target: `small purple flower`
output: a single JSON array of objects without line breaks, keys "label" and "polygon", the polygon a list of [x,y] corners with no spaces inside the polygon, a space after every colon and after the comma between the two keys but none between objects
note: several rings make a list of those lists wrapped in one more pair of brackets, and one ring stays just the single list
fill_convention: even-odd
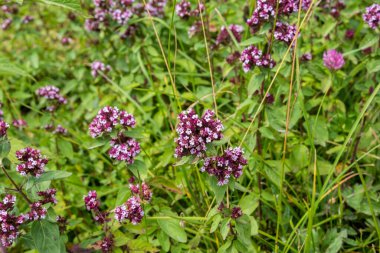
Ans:
[{"label": "small purple flower", "polygon": [[[216,41],[216,45],[220,45],[221,44],[226,45],[232,41],[231,38],[231,37],[226,27],[222,26],[221,29],[221,30],[217,37]],[[241,42],[241,34],[243,31],[243,27],[239,25],[231,24],[229,27],[230,32],[232,33],[235,38],[237,42]]]},{"label": "small purple flower", "polygon": [[16,197],[12,195],[8,194],[3,199],[0,203],[0,244],[5,247],[10,247],[19,235],[19,226],[28,220],[23,215],[17,216],[13,214],[14,204],[15,206]]},{"label": "small purple flower", "polygon": [[93,138],[97,137],[103,134],[104,133],[110,133],[119,123],[119,108],[115,107],[106,106],[100,110],[89,126],[90,133]]},{"label": "small purple flower", "polygon": [[114,245],[114,241],[113,236],[111,233],[109,236],[105,236],[101,242],[100,246],[101,246],[102,253],[112,253],[113,251]]},{"label": "small purple flower", "polygon": [[29,221],[33,221],[40,220],[45,218],[47,213],[47,209],[41,205],[44,205],[39,201],[38,201],[31,204],[30,205],[30,210],[25,216]]},{"label": "small purple flower", "polygon": [[355,30],[351,29],[348,29],[345,34],[345,38],[350,40],[353,39],[353,38],[355,34]]},{"label": "small purple flower", "polygon": [[31,16],[28,15],[26,16],[22,19],[22,23],[25,24],[27,24],[33,21],[35,19]]},{"label": "small purple flower", "polygon": [[37,192],[38,196],[42,197],[43,198],[40,202],[41,204],[45,204],[50,203],[55,204],[53,205],[57,204],[56,193],[57,192],[56,189],[52,188],[45,191],[41,191]]},{"label": "small purple flower", "polygon": [[21,129],[27,126],[27,122],[25,120],[21,119],[15,119],[14,121],[13,119],[12,125],[16,128]]},{"label": "small purple flower", "polygon": [[60,125],[57,125],[56,129],[52,132],[55,134],[62,135],[66,135],[67,133],[67,129]]},{"label": "small purple flower", "polygon": [[304,53],[301,57],[301,61],[307,62],[305,61],[311,61],[312,59],[312,54],[310,53]]},{"label": "small purple flower", "polygon": [[370,27],[371,28],[375,30],[376,28],[380,26],[380,5],[375,3],[375,4],[372,5],[366,8],[366,12],[363,15],[363,19]]},{"label": "small purple flower", "polygon": [[1,25],[2,30],[6,30],[10,28],[11,25],[13,20],[10,18],[6,18],[8,19],[5,19],[3,23]]},{"label": "small purple flower", "polygon": [[344,66],[345,62],[342,54],[337,51],[333,49],[331,50],[327,50],[323,55],[323,60],[324,64],[328,69],[333,70],[338,70],[342,68]]},{"label": "small purple flower", "polygon": [[206,111],[200,119],[193,109],[190,109],[181,113],[180,113],[178,117],[179,121],[176,130],[179,136],[175,141],[177,145],[175,152],[175,157],[181,157],[191,155],[201,157],[207,149],[206,144],[210,143],[213,141],[222,139],[222,134],[223,126],[220,120],[215,119],[215,114],[213,111],[209,110]]},{"label": "small purple flower", "polygon": [[134,139],[123,135],[123,134],[119,133],[117,137],[111,139],[110,144],[111,147],[109,151],[109,156],[119,161],[124,161],[128,164],[132,164],[134,163],[134,159],[140,152],[140,146],[138,142]]},{"label": "small purple flower", "polygon": [[191,3],[189,1],[183,0],[181,2],[176,5],[176,13],[180,18],[185,19],[189,18],[191,15]]},{"label": "small purple flower", "polygon": [[85,24],[85,29],[88,31],[99,31],[100,29],[100,22],[95,19],[86,19]]},{"label": "small purple flower", "polygon": [[233,207],[231,213],[231,218],[233,219],[237,219],[243,215],[243,213],[240,207],[236,206],[237,207]]},{"label": "small purple flower", "polygon": [[100,72],[106,73],[110,71],[111,69],[112,68],[108,65],[105,65],[105,64],[99,61],[94,61],[91,65],[91,73],[94,78],[98,76]]},{"label": "small purple flower", "polygon": [[0,119],[0,138],[4,136],[6,136],[7,132],[8,127],[9,129],[9,124],[4,121]]},{"label": "small purple flower", "polygon": [[61,40],[61,44],[63,45],[67,45],[71,44],[72,40],[70,37],[63,37]]},{"label": "small purple flower", "polygon": [[297,29],[295,25],[290,25],[285,23],[279,22],[277,22],[274,34],[274,36],[276,40],[282,41],[289,45],[291,44],[293,40],[296,35]]},{"label": "small purple flower", "polygon": [[[43,97],[53,102],[55,102],[59,104],[66,104],[67,102],[66,98],[61,95],[60,94],[60,89],[54,86],[50,85],[39,88],[36,92],[36,93],[39,97]],[[55,109],[56,108],[52,109],[55,110]]]},{"label": "small purple flower", "polygon": [[39,177],[44,171],[45,166],[48,162],[48,159],[46,157],[42,156],[40,151],[36,149],[30,148],[32,147],[29,147],[16,151],[16,157],[21,163],[16,166],[16,170],[23,176],[30,174],[35,177]]},{"label": "small purple flower", "polygon": [[228,183],[231,175],[236,179],[241,176],[243,171],[243,167],[247,164],[247,160],[243,157],[243,151],[238,147],[234,148],[228,148],[222,156],[209,157],[204,160],[204,166],[200,169],[202,172],[206,172],[210,175],[216,177],[218,181],[218,185],[224,185]]},{"label": "small purple flower", "polygon": [[247,47],[249,48],[244,49],[242,53],[241,54],[240,60],[242,63],[244,72],[248,72],[250,70],[255,66],[267,68],[273,68],[276,64],[274,60],[272,59],[270,54],[267,54],[263,55],[262,51],[257,48],[258,47],[252,46]]},{"label": "small purple flower", "polygon": [[164,9],[166,5],[167,1],[168,0],[148,0],[146,4],[145,9],[151,16],[158,17],[163,17],[164,15]]},{"label": "small purple flower", "polygon": [[130,183],[129,186],[131,192],[139,196],[141,190],[141,195],[143,199],[149,202],[151,202],[150,201],[152,197],[152,191],[151,191],[149,186],[144,181],[141,185],[137,184]]},{"label": "small purple flower", "polygon": [[131,196],[124,204],[120,206],[115,208],[115,219],[120,222],[122,222],[126,219],[127,219],[134,225],[140,223],[144,215],[144,212],[141,205],[141,201],[138,197],[134,196]]},{"label": "small purple flower", "polygon": [[98,210],[99,206],[100,206],[100,202],[97,197],[97,192],[95,191],[89,191],[87,195],[83,197],[85,204],[86,207],[88,211],[93,210]]},{"label": "small purple flower", "polygon": [[236,63],[239,59],[241,55],[240,52],[236,51],[227,56],[226,60],[228,64],[232,65]]},{"label": "small purple flower", "polygon": [[193,37],[194,36],[202,31],[202,22],[200,21],[195,21],[191,26],[188,31],[188,34],[189,38]]}]

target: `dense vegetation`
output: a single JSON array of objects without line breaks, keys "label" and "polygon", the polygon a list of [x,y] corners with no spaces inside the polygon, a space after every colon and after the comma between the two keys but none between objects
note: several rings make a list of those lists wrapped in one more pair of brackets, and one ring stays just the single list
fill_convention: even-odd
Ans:
[{"label": "dense vegetation", "polygon": [[151,0],[71,0],[5,1],[1,2],[0,102],[0,195],[0,252],[290,252],[380,252],[380,246],[380,95],[380,40],[380,4],[374,0],[215,0],[209,1]]}]

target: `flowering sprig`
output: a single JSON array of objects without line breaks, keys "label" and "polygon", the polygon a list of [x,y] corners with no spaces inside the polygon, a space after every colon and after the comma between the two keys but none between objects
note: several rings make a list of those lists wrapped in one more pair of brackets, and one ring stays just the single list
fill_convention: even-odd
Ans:
[{"label": "flowering sprig", "polygon": [[[104,135],[110,139],[110,149],[108,153],[110,157],[119,161],[124,161],[128,164],[132,164],[134,162],[134,158],[140,153],[140,145],[136,140],[125,135],[124,132],[130,129],[135,127],[136,123],[134,116],[130,114],[125,111],[121,111],[116,107],[106,106],[100,110],[96,116],[92,121],[89,126],[90,135],[94,138]],[[115,131],[117,132],[116,137],[111,137],[111,133]]]},{"label": "flowering sprig", "polygon": [[344,66],[345,62],[343,55],[339,52],[333,49],[332,50],[328,50],[324,52],[323,57],[323,62],[326,67],[331,70],[334,71],[341,69]]},{"label": "flowering sprig", "polygon": [[209,110],[206,111],[201,118],[197,115],[193,109],[188,110],[183,112],[178,115],[179,122],[176,128],[176,132],[178,133],[179,137],[175,139],[177,146],[175,152],[175,157],[180,157],[192,155],[199,157],[203,156],[207,148],[206,144],[208,144],[216,140],[220,140],[223,136],[222,134],[223,126],[220,120],[215,119],[215,114],[213,111]]},{"label": "flowering sprig", "polygon": [[375,3],[368,7],[367,7],[365,12],[363,15],[363,19],[370,27],[370,28],[374,29],[374,30],[380,26],[380,5]]}]

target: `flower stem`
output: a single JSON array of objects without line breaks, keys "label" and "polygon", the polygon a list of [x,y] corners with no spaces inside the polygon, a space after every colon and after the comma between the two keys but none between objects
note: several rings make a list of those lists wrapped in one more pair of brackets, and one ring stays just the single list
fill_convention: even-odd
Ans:
[{"label": "flower stem", "polygon": [[23,191],[21,187],[19,187],[16,183],[10,176],[6,170],[3,165],[0,165],[1,168],[6,176],[11,182],[15,188],[15,190],[29,203],[27,204],[32,204],[32,202]]}]

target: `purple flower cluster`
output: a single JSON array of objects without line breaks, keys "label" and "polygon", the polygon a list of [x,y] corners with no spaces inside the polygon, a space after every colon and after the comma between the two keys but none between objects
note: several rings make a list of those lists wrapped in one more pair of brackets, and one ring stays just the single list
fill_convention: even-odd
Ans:
[{"label": "purple flower cluster", "polygon": [[25,120],[21,119],[15,119],[14,121],[13,119],[12,125],[17,128],[20,129],[21,129],[27,126],[27,122]]},{"label": "purple flower cluster", "polygon": [[[231,37],[226,27],[222,25],[221,30],[218,35],[216,41],[216,45],[222,45],[220,44],[226,45],[232,41],[231,38]],[[243,27],[239,25],[231,24],[228,28],[235,38],[237,42],[241,42],[241,35],[243,31]]]},{"label": "purple flower cluster", "polygon": [[94,78],[98,76],[100,72],[105,73],[109,72],[111,69],[112,68],[108,65],[106,65],[100,61],[94,61],[91,65],[91,73]]},{"label": "purple flower cluster", "polygon": [[131,223],[135,225],[141,222],[142,219],[144,215],[144,212],[141,205],[141,201],[139,197],[133,196],[132,196],[122,205],[115,208],[115,219],[119,221],[119,222],[123,222],[127,218]]},{"label": "purple flower cluster", "polygon": [[232,219],[236,219],[240,218],[243,214],[243,213],[240,207],[236,206],[237,207],[233,207],[231,211],[231,217]]},{"label": "purple flower cluster", "polygon": [[332,6],[330,11],[330,15],[334,17],[334,18],[338,18],[340,15],[340,11],[344,9],[345,8],[345,4],[342,0],[338,0],[335,4],[335,5]]},{"label": "purple flower cluster", "polygon": [[16,197],[8,194],[3,199],[0,203],[0,240],[1,244],[5,247],[10,247],[17,238],[19,234],[19,226],[25,222],[24,215],[17,216],[12,213],[15,205]]},{"label": "purple flower cluster", "polygon": [[[113,131],[118,124],[119,126],[119,117],[120,113],[118,108],[114,107],[106,106],[99,111],[97,115],[90,124],[89,127],[90,133],[93,138],[97,137],[105,133],[109,133]],[[134,127],[134,124],[133,126],[130,127]]]},{"label": "purple flower cluster", "polygon": [[38,201],[31,204],[30,205],[30,211],[26,214],[24,214],[24,217],[28,219],[26,220],[33,221],[40,220],[45,218],[47,213],[47,209],[41,205],[44,205],[39,201]]},{"label": "purple flower cluster", "polygon": [[179,121],[176,130],[179,136],[175,141],[177,145],[175,152],[175,157],[181,157],[191,155],[201,157],[207,149],[206,144],[210,143],[213,141],[222,139],[222,134],[223,126],[220,120],[214,119],[215,114],[212,110],[207,110],[200,119],[193,109],[190,109],[181,113],[180,113],[178,117]]},{"label": "purple flower cluster", "polygon": [[86,209],[90,211],[91,210],[95,210],[99,208],[100,204],[100,202],[97,197],[97,192],[95,191],[89,191],[87,195],[83,198],[85,203]]},{"label": "purple flower cluster", "polygon": [[1,25],[2,30],[6,30],[9,29],[13,21],[11,18],[6,18],[8,19],[5,19]]},{"label": "purple flower cluster", "polygon": [[376,28],[380,26],[380,5],[378,4],[374,4],[366,8],[366,11],[363,15],[363,19],[370,27],[371,28],[375,30]]},{"label": "purple flower cluster", "polygon": [[53,205],[57,204],[56,193],[57,192],[56,189],[52,188],[45,191],[41,191],[37,192],[38,196],[42,197],[43,199],[40,201],[38,201],[42,204],[45,204],[50,203],[55,204]]},{"label": "purple flower cluster", "polygon": [[16,170],[23,176],[30,174],[35,177],[39,177],[44,171],[44,166],[48,163],[48,159],[46,157],[42,156],[40,151],[36,149],[30,148],[32,147],[28,147],[23,149],[16,151],[16,157],[19,161],[23,162],[16,166]]},{"label": "purple flower cluster", "polygon": [[6,136],[7,132],[8,127],[9,129],[9,124],[4,121],[0,119],[0,138],[4,136]]},{"label": "purple flower cluster", "polygon": [[323,56],[323,60],[324,64],[328,69],[333,70],[338,70],[342,68],[344,66],[345,62],[342,54],[337,51],[333,49],[334,50],[328,50],[324,52]]},{"label": "purple flower cluster", "polygon": [[151,16],[158,17],[163,17],[164,15],[164,9],[167,3],[167,0],[149,0],[146,5],[146,10]]},{"label": "purple flower cluster", "polygon": [[236,63],[240,58],[241,55],[240,52],[236,51],[227,56],[226,60],[228,64],[232,65]]},{"label": "purple flower cluster", "polygon": [[54,86],[50,85],[39,88],[36,92],[36,93],[39,97],[43,97],[50,101],[51,103],[50,105],[46,107],[46,110],[52,112],[56,110],[58,105],[66,104],[67,103],[67,99],[61,95],[60,94],[60,89]]},{"label": "purple flower cluster", "polygon": [[33,21],[35,19],[31,16],[27,15],[23,17],[22,22],[23,24],[27,24]]},{"label": "purple flower cluster", "polygon": [[152,192],[149,186],[144,182],[142,182],[141,186],[138,184],[133,184],[133,182],[130,182],[129,187],[132,193],[137,195],[138,196],[142,196],[143,200],[150,202],[150,201],[152,197]]},{"label": "purple flower cluster", "polygon": [[132,0],[125,0],[113,1],[115,0],[105,1],[93,0],[95,7],[92,11],[93,18],[86,20],[85,24],[85,28],[90,31],[100,31],[101,27],[107,27],[112,23],[110,22],[115,22],[119,26],[123,26],[127,25],[129,20],[135,15],[141,17],[145,10],[150,13],[150,15],[158,17],[162,17],[164,14],[164,8],[166,5],[167,0],[151,0],[147,1],[146,6],[141,3],[136,3]]},{"label": "purple flower cluster", "polygon": [[301,56],[300,60],[306,62],[307,61],[311,61],[312,59],[312,54],[310,53],[305,53]]},{"label": "purple flower cluster", "polygon": [[103,224],[109,221],[110,220],[106,217],[110,214],[106,211],[102,212],[99,208],[100,208],[100,200],[98,199],[97,192],[95,191],[89,191],[88,194],[83,197],[86,208],[89,211],[93,211],[94,213],[94,218],[93,216],[94,221],[98,222],[99,224]]},{"label": "purple flower cluster", "polygon": [[134,160],[134,159],[140,152],[140,145],[135,139],[128,137],[121,133],[119,133],[117,137],[111,139],[110,144],[111,147],[109,151],[109,156],[119,161],[125,161],[129,164],[133,164]]},{"label": "purple flower cluster", "polygon": [[267,68],[273,68],[276,64],[274,60],[272,59],[270,54],[263,54],[261,50],[254,46],[250,46],[247,48],[245,48],[241,54],[240,60],[242,63],[244,72],[248,72],[249,70],[253,69],[254,66],[257,66]]},{"label": "purple flower cluster", "polygon": [[176,5],[176,14],[182,19],[187,19],[190,17],[200,16],[199,15],[200,13],[204,11],[205,8],[203,4],[197,5],[197,7],[193,10],[192,10],[190,1],[182,0],[181,2]]},{"label": "purple flower cluster", "polygon": [[[258,0],[256,7],[251,17],[246,21],[247,25],[251,28],[251,32],[254,33],[258,31],[261,26],[275,16],[276,12],[277,0]],[[278,0],[278,15],[289,15],[293,13],[298,11],[299,0]]]},{"label": "purple flower cluster", "polygon": [[67,129],[65,128],[61,125],[57,125],[57,126],[53,132],[54,134],[61,135],[66,135],[67,133]]},{"label": "purple flower cluster", "polygon": [[243,151],[238,147],[234,148],[229,148],[225,150],[223,156],[209,157],[204,160],[204,164],[200,171],[209,173],[208,174],[216,177],[218,181],[218,185],[224,185],[228,183],[231,175],[238,179],[242,174],[243,166],[247,164],[247,160],[243,157]]},{"label": "purple flower cluster", "polygon": [[129,164],[133,164],[135,156],[140,153],[140,146],[138,142],[134,139],[126,136],[123,133],[124,130],[128,130],[130,128],[134,128],[136,123],[134,116],[130,114],[125,111],[121,111],[116,107],[106,106],[99,111],[97,115],[90,124],[89,128],[91,136],[94,138],[99,136],[103,134],[109,134],[117,128],[121,128],[117,134],[117,137],[111,138],[110,143],[111,147],[109,151],[109,156],[119,161],[125,161]]},{"label": "purple flower cluster", "polygon": [[100,246],[103,253],[111,253],[113,252],[114,242],[113,236],[111,233],[109,236],[105,236],[101,242]]},{"label": "purple flower cluster", "polygon": [[291,44],[293,40],[296,35],[297,29],[295,25],[291,25],[281,22],[277,22],[274,34],[274,36],[276,40],[282,41],[289,45]]}]

